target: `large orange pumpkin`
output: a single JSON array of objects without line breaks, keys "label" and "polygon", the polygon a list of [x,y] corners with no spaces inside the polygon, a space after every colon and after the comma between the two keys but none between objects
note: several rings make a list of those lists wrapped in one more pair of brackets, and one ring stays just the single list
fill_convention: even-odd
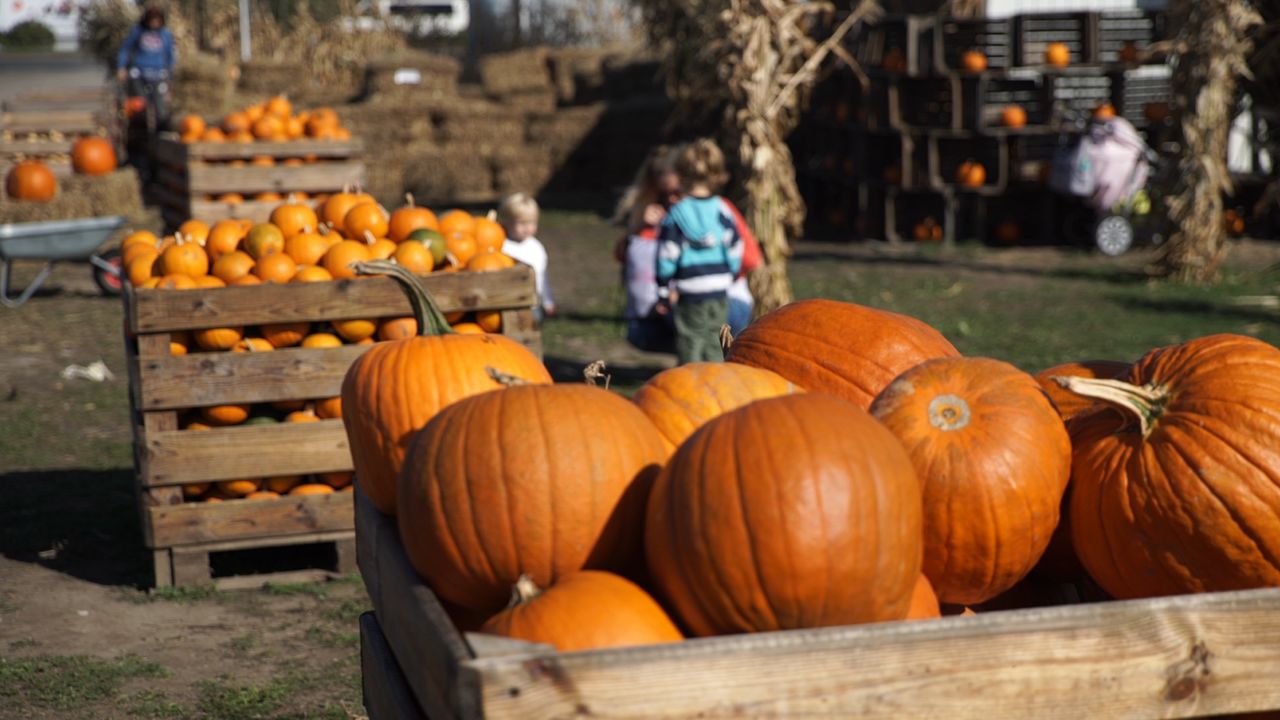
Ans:
[{"label": "large orange pumpkin", "polygon": [[100,137],[85,137],[76,141],[72,148],[72,161],[73,169],[78,173],[93,176],[107,175],[116,170],[117,166],[117,158],[115,150],[109,141]]},{"label": "large orange pumpkin", "polygon": [[[395,510],[402,540],[415,570],[448,600],[466,608],[500,610],[509,598],[512,585],[526,573],[541,587],[584,568],[635,571],[640,564],[640,539],[649,485],[666,455],[660,436],[646,417],[625,399],[601,388],[576,384],[531,384],[472,395],[440,410],[412,440],[400,474]],[[357,482],[366,483],[363,467],[357,462]],[[344,421],[351,417],[344,392]],[[495,336],[460,336],[477,340]],[[377,347],[406,343],[390,341]]]},{"label": "large orange pumpkin", "polygon": [[482,632],[551,645],[562,652],[682,641],[682,635],[656,601],[638,586],[622,577],[608,572],[587,570],[566,576],[546,590],[540,590],[527,575],[517,581],[514,594],[515,604],[484,623]]},{"label": "large orange pumpkin", "polygon": [[1059,520],[1059,506],[1070,475],[1070,442],[1060,417],[1034,378],[1006,363],[984,358],[946,358],[927,361],[905,372],[880,393],[870,410],[901,442],[911,457],[924,492],[924,570],[941,602],[966,605],[984,602],[1013,586],[1036,566]]},{"label": "large orange pumpkin", "polygon": [[851,303],[816,299],[791,303],[756,320],[735,339],[727,353],[729,361],[771,370],[807,391],[835,394],[867,409],[876,395],[900,373],[927,359],[958,356],[958,352],[939,332],[915,318]]},{"label": "large orange pumpkin", "polygon": [[801,392],[794,383],[769,370],[732,363],[691,363],[663,371],[646,382],[633,396],[633,402],[648,416],[665,440],[669,450],[673,451],[706,422],[724,413],[760,399]]},{"label": "large orange pumpkin", "polygon": [[1222,334],[1150,351],[1120,380],[1065,378],[1069,390],[1108,402],[1117,410],[1076,415],[1069,425],[1074,449],[1070,506],[1073,546],[1091,577],[1114,598],[1128,598],[1280,586],[1280,396],[1280,349],[1250,337]]},{"label": "large orange pumpkin", "polygon": [[696,636],[826,626],[903,619],[907,614],[921,565],[921,485],[905,451],[893,435],[858,406],[827,394],[807,393],[760,400],[727,413],[707,423],[677,450],[652,488],[645,530],[646,548],[651,576],[685,627]]},{"label": "large orange pumpkin", "polygon": [[1119,378],[1131,368],[1132,363],[1110,360],[1087,360],[1056,365],[1036,374],[1035,378],[1046,392],[1064,420],[1069,420],[1084,410],[1097,405],[1097,401],[1067,391],[1052,378],[1060,376],[1070,376],[1088,378]]},{"label": "large orange pumpkin", "polygon": [[53,199],[57,191],[58,186],[55,176],[46,164],[38,160],[23,160],[10,168],[6,178],[6,192],[13,199],[40,202],[47,202]]},{"label": "large orange pumpkin", "polygon": [[[385,274],[395,277],[411,300],[420,335],[409,339],[379,343],[358,358],[347,371],[342,388],[342,414],[359,483],[379,510],[388,515],[396,512],[396,480],[412,435],[440,410],[457,400],[502,386],[485,371],[487,366],[533,383],[552,382],[546,368],[523,346],[501,335],[455,335],[424,288],[412,274],[387,261],[372,261],[358,266],[367,272]],[[544,583],[548,579],[534,576]]]}]

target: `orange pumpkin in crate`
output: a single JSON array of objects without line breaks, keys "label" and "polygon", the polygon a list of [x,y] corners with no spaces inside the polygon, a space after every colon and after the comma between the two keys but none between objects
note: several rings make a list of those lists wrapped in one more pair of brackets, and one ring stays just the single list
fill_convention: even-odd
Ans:
[{"label": "orange pumpkin in crate", "polygon": [[1027,122],[1027,112],[1022,106],[1014,104],[1005,107],[1001,113],[1001,123],[1004,127],[1013,128],[1022,128],[1026,126]]},{"label": "orange pumpkin in crate", "polygon": [[965,71],[972,73],[981,73],[988,69],[988,60],[986,55],[980,51],[971,49],[963,53],[961,57],[961,65]]},{"label": "orange pumpkin in crate", "polygon": [[1045,62],[1049,65],[1056,67],[1067,67],[1070,63],[1070,49],[1065,43],[1059,42],[1052,42],[1047,45],[1044,52]]},{"label": "orange pumpkin in crate", "polygon": [[978,188],[985,184],[986,180],[986,171],[984,166],[979,162],[972,160],[966,160],[957,167],[956,177],[956,181],[960,186],[968,188]]},{"label": "orange pumpkin in crate", "polygon": [[1117,116],[1116,108],[1110,103],[1103,103],[1094,110],[1093,117],[1096,120],[1103,121],[1113,119]]},{"label": "orange pumpkin in crate", "polygon": [[1118,53],[1118,58],[1122,63],[1129,64],[1135,64],[1139,63],[1141,54],[1137,44],[1131,40],[1127,40],[1123,44]]},{"label": "orange pumpkin in crate", "polygon": [[116,170],[117,166],[117,158],[115,150],[109,141],[100,137],[85,137],[76,141],[72,149],[72,161],[73,169],[78,173],[93,176],[107,175]]}]

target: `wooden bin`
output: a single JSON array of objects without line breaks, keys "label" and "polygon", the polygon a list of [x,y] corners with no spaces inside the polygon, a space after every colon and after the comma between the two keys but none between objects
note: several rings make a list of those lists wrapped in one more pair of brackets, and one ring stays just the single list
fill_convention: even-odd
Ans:
[{"label": "wooden bin", "polygon": [[6,173],[11,166],[22,159],[41,158],[58,177],[65,177],[72,173],[70,154],[75,141],[84,136],[109,136],[116,130],[114,116],[107,110],[107,96],[98,89],[75,89],[59,91],[30,92],[5,101],[0,116],[0,174]]},{"label": "wooden bin", "polygon": [[[315,283],[172,291],[127,291],[124,297],[129,364],[131,405],[134,411],[134,450],[145,544],[154,553],[156,586],[214,583],[226,588],[282,579],[270,575],[213,579],[209,553],[271,546],[334,542],[338,573],[351,571],[352,506],[350,493],[214,503],[183,502],[181,485],[233,479],[300,475],[353,469],[342,420],[231,427],[195,432],[179,430],[178,410],[236,403],[257,403],[338,396],[347,367],[370,346],[350,345],[329,349],[286,348],[262,353],[206,352],[173,357],[168,351],[172,331],[272,323],[403,316],[412,314],[407,300],[393,280],[378,278]],[[432,274],[421,279],[444,311],[500,310],[505,334],[540,355],[540,334],[532,320],[536,294],[532,269],[518,266],[501,271]],[[315,577],[316,569],[301,574]]]},{"label": "wooden bin", "polygon": [[394,520],[378,513],[356,489],[357,557],[376,615],[361,622],[365,704],[372,720],[399,718],[688,717],[743,716],[945,718],[1119,718],[1200,717],[1280,708],[1280,588],[986,613],[978,616],[694,639],[669,645],[564,653],[544,646],[456,630],[432,591],[414,574],[398,538]]},{"label": "wooden bin", "polygon": [[[160,164],[158,193],[166,221],[174,227],[190,217],[210,222],[228,218],[246,218],[264,223],[280,201],[255,201],[251,198],[257,193],[274,192],[286,197],[290,192],[333,193],[364,182],[363,144],[357,139],[343,141],[302,139],[284,142],[181,142],[175,134],[164,133],[157,142],[156,154]],[[244,197],[244,203],[232,204],[212,200],[227,193],[237,193]],[[269,166],[248,165],[255,157],[271,157],[276,164]],[[286,167],[281,161],[305,158],[306,164]],[[233,166],[235,161],[245,161],[245,165]]]}]

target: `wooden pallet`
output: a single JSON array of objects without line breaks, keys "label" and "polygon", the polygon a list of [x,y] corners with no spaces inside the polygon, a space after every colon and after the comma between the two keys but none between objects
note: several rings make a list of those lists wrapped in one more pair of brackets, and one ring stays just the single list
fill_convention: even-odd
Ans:
[{"label": "wooden pallet", "polygon": [[[210,222],[230,218],[246,218],[265,222],[279,201],[252,201],[251,195],[272,191],[286,196],[289,192],[330,193],[361,184],[365,176],[365,166],[362,160],[363,146],[359,140],[337,141],[303,140],[284,142],[206,142],[184,143],[171,133],[161,134],[155,150],[159,164],[157,197],[161,200],[167,222],[174,226],[192,217]],[[265,155],[278,161],[291,158],[314,158],[316,162],[298,166],[230,166],[231,161],[246,161]],[[228,193],[238,193],[246,198],[246,202],[238,204],[219,203],[210,199]]]},{"label": "wooden pallet", "polygon": [[1280,588],[989,613],[979,616],[695,639],[676,644],[560,654],[546,646],[457,631],[430,589],[414,574],[398,538],[394,520],[382,515],[356,490],[357,558],[377,618],[362,621],[365,702],[371,718],[708,717],[718,716],[1021,718],[1119,718],[1196,717],[1280,708]]},{"label": "wooden pallet", "polygon": [[[209,554],[243,549],[320,542],[336,542],[337,572],[350,570],[352,509],[350,493],[215,503],[183,503],[181,485],[244,478],[291,476],[353,469],[342,420],[231,427],[195,432],[179,430],[179,410],[225,404],[258,403],[338,396],[346,370],[369,346],[350,345],[331,349],[286,348],[266,353],[194,353],[180,357],[168,354],[171,333],[202,328],[252,326],[269,323],[391,317],[411,314],[407,300],[392,280],[379,278],[316,283],[173,291],[125,291],[125,305],[131,405],[134,412],[134,450],[145,544],[153,552],[158,586],[215,582],[223,586],[271,580],[269,576],[249,581],[212,579],[209,569]],[[439,273],[421,278],[444,311],[500,310],[504,334],[541,355],[540,334],[534,323],[532,308],[536,299],[533,273],[525,265],[494,272]]]}]

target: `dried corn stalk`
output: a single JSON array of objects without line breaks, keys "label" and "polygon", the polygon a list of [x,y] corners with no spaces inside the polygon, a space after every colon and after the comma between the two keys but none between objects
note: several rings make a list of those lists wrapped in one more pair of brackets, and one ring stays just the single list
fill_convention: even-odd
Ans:
[{"label": "dried corn stalk", "polygon": [[1174,125],[1177,130],[1179,154],[1169,160],[1160,182],[1170,233],[1154,269],[1157,274],[1184,282],[1205,282],[1213,279],[1228,249],[1223,224],[1223,193],[1233,192],[1227,165],[1227,144],[1238,78],[1249,75],[1247,60],[1253,43],[1249,32],[1262,20],[1250,3],[1239,0],[1178,0],[1170,9],[1170,26],[1180,28],[1174,47]]},{"label": "dried corn stalk", "polygon": [[732,167],[734,182],[728,193],[737,201],[764,248],[765,263],[749,278],[758,316],[792,301],[786,262],[791,253],[790,239],[801,233],[806,209],[798,191],[792,159],[786,142],[827,59],[833,55],[856,69],[856,64],[840,43],[859,23],[880,11],[875,0],[862,0],[836,24],[837,9],[834,3],[802,0],[639,0],[648,32],[662,54],[669,92],[677,103],[675,122],[695,128],[717,125],[716,136]]}]

